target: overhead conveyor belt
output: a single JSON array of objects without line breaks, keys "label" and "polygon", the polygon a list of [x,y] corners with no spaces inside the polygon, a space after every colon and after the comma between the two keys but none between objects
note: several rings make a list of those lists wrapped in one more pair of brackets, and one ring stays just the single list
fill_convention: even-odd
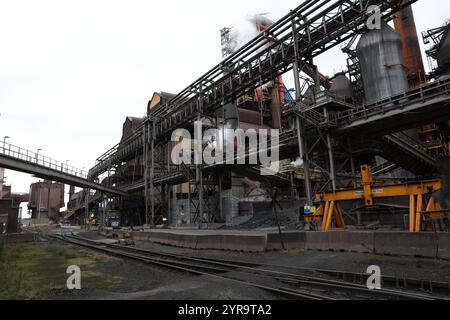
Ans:
[{"label": "overhead conveyor belt", "polygon": [[[267,82],[292,69],[295,58],[300,67],[310,59],[351,38],[355,33],[366,28],[366,22],[372,13],[367,10],[371,5],[378,5],[383,16],[390,16],[403,7],[416,1],[384,0],[308,0],[303,3],[233,54],[186,88],[171,100],[150,113],[147,121],[151,123],[154,141],[162,141],[169,138],[173,130],[190,126],[199,115],[203,116],[211,114],[225,103],[252,92],[261,82]],[[137,133],[108,152],[107,156],[100,158],[96,166],[89,171],[89,178],[94,179],[108,170],[111,166],[127,160],[134,153],[142,151],[143,127]]]}]

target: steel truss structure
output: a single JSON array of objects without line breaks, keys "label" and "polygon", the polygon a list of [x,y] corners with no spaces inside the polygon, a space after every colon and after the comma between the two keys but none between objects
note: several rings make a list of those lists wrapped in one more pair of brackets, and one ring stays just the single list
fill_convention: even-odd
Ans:
[{"label": "steel truss structure", "polygon": [[[448,106],[449,81],[437,82],[400,96],[391,98],[373,105],[355,107],[351,103],[332,96],[316,97],[312,106],[304,106],[303,94],[308,86],[317,94],[322,83],[314,63],[314,58],[341,43],[354,40],[355,35],[364,32],[368,20],[372,13],[368,8],[376,4],[386,20],[403,7],[410,5],[416,1],[358,0],[308,0],[303,3],[190,85],[168,102],[154,109],[150,109],[142,127],[133,135],[100,157],[96,165],[89,172],[89,179],[95,180],[110,167],[133,159],[136,153],[144,155],[144,180],[127,186],[121,186],[124,191],[133,192],[145,189],[147,223],[154,225],[159,217],[167,216],[170,211],[171,186],[188,182],[193,202],[197,197],[198,205],[192,205],[194,221],[213,221],[217,205],[210,201],[210,195],[219,191],[222,185],[218,180],[217,167],[198,166],[194,167],[170,165],[167,145],[173,131],[181,128],[192,129],[194,121],[206,118],[215,118],[217,110],[243,96],[253,94],[255,89],[285,73],[293,70],[297,100],[288,108],[292,115],[289,126],[284,128],[280,140],[280,154],[286,158],[302,157],[304,164],[305,195],[307,199],[313,200],[313,192],[328,189],[335,190],[339,187],[350,185],[356,176],[354,159],[355,149],[359,148],[349,137],[363,127],[368,136],[373,138],[385,136],[403,129],[397,125],[401,119],[407,128],[445,114],[449,115],[448,108],[436,108],[430,113],[432,106]],[[319,187],[312,189],[313,182],[310,173],[313,169],[323,172]],[[316,149],[324,152],[326,156],[316,161],[312,155]],[[343,161],[336,169],[336,159],[351,159]],[[347,175],[350,180],[342,182],[339,178]],[[343,109],[336,113],[336,105]]]}]

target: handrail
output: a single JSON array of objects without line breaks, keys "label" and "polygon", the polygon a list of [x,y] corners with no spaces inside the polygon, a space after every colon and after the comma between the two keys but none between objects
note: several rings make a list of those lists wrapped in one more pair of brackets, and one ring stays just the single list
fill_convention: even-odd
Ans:
[{"label": "handrail", "polygon": [[419,142],[413,139],[404,133],[393,133],[395,134],[390,135],[394,137],[398,140],[412,148],[423,156],[427,157],[431,160],[435,160],[428,152],[426,148]]},{"label": "handrail", "polygon": [[335,117],[339,124],[347,123],[350,121],[355,121],[359,119],[366,118],[381,113],[385,113],[391,109],[398,109],[398,104],[402,104],[406,100],[411,103],[417,101],[425,101],[441,95],[444,93],[450,94],[450,79],[444,79],[446,80],[436,82],[422,86],[417,89],[386,99],[370,105],[365,105],[346,111],[338,112]]},{"label": "handrail", "polygon": [[[158,125],[155,129],[155,137],[162,137],[166,132],[177,128],[191,122],[197,114],[207,110],[211,112],[219,108],[222,103],[239,97],[246,93],[261,81],[270,81],[275,74],[286,72],[292,69],[292,58],[297,57],[315,56],[348,39],[351,35],[352,30],[364,28],[370,14],[367,10],[368,5],[379,5],[383,16],[389,16],[403,7],[411,4],[417,0],[399,1],[367,0],[363,1],[357,0],[307,0],[282,18],[263,33],[261,33],[235,53],[198,79],[165,104],[151,111],[148,116],[158,121]],[[104,169],[105,164],[92,169],[93,176]],[[141,139],[137,137],[130,140]]]},{"label": "handrail", "polygon": [[0,145],[0,154],[5,156],[31,164],[40,166],[62,173],[85,179],[87,179],[87,172],[67,164],[42,155],[36,152],[31,151],[5,142],[1,142]]}]

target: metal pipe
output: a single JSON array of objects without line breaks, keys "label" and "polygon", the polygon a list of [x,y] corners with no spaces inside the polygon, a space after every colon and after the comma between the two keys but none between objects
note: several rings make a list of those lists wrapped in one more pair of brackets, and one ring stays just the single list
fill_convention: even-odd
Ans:
[{"label": "metal pipe", "polygon": [[[329,157],[330,175],[330,179],[332,184],[332,187],[333,191],[336,191],[336,178],[334,162],[334,156],[332,142],[331,136],[329,130],[326,135],[327,144],[327,148]],[[324,115],[327,120],[328,120],[329,116],[327,108],[324,108]]]},{"label": "metal pipe", "polygon": [[[306,142],[303,138],[304,133],[301,119],[296,115],[295,122],[297,132],[299,149],[299,154],[303,162],[304,170],[304,181],[306,197],[308,202],[312,200],[312,194],[310,178],[309,157]],[[296,94],[296,100],[301,100],[301,87],[300,80],[299,63],[298,65],[299,57],[299,46],[297,40],[297,35],[295,21],[295,16],[291,19],[292,27],[292,34],[294,41],[294,49],[295,51],[293,64],[294,82]]]},{"label": "metal pipe", "polygon": [[152,125],[151,146],[151,164],[150,177],[151,207],[151,226],[154,227],[155,225],[155,216],[154,195],[154,145],[155,129],[155,125],[153,120],[151,124]]},{"label": "metal pipe", "polygon": [[144,138],[144,170],[145,198],[145,217],[146,225],[148,225],[150,221],[149,217],[149,213],[148,192],[148,143],[149,137],[148,133],[149,133],[148,119],[146,119],[143,140]]},{"label": "metal pipe", "polygon": [[[304,138],[304,130],[301,119],[296,115],[295,121],[298,139],[299,151],[300,158],[303,160],[304,171],[305,189],[306,196],[309,202],[312,200],[312,194],[310,178],[309,158],[308,154],[306,150],[306,142]],[[298,101],[301,97],[301,89],[299,75],[297,59],[294,63],[294,80],[296,92],[296,98]]]}]

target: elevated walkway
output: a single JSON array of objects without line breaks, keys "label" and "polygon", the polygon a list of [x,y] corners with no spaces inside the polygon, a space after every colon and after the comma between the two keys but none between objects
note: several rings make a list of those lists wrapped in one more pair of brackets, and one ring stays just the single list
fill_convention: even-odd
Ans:
[{"label": "elevated walkway", "polygon": [[126,192],[105,186],[89,180],[87,178],[87,173],[81,170],[50,158],[46,157],[34,152],[7,143],[3,143],[0,148],[0,167],[12,170],[31,174],[41,178],[59,182],[78,187],[91,189],[103,192],[110,195],[127,196]]}]

